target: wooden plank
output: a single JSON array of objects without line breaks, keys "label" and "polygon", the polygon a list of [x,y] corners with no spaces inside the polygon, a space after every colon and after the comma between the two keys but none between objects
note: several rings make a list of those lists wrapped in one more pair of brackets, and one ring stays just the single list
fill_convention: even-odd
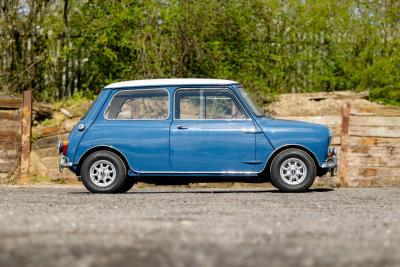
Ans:
[{"label": "wooden plank", "polygon": [[19,121],[12,120],[8,120],[0,119],[0,127],[1,127],[0,131],[4,130],[9,131],[21,132],[21,122]]},{"label": "wooden plank", "polygon": [[363,179],[377,178],[384,179],[395,177],[396,177],[400,178],[400,173],[399,173],[397,168],[387,167],[352,167],[354,168],[349,168],[348,172],[348,176],[352,178]]},{"label": "wooden plank", "polygon": [[373,137],[385,137],[400,138],[400,127],[394,126],[351,126],[349,134],[352,136],[361,136],[368,137],[366,136]]},{"label": "wooden plank", "polygon": [[349,159],[348,164],[349,167],[370,168],[368,167],[396,167],[400,166],[400,154],[398,158],[393,158],[389,159],[385,157],[377,157],[361,156],[357,156],[350,154],[348,158]]},{"label": "wooden plank", "polygon": [[342,186],[348,186],[347,173],[348,151],[349,126],[350,107],[350,103],[346,103],[343,106],[342,111],[342,115],[341,142],[341,154],[339,158],[339,172],[340,182]]},{"label": "wooden plank", "polygon": [[21,108],[22,104],[22,100],[21,98],[13,97],[0,97],[0,108],[3,109],[17,109]]},{"label": "wooden plank", "polygon": [[19,147],[18,147],[14,149],[1,150],[0,155],[1,158],[7,159],[9,160],[10,158],[13,159],[17,156],[19,151]]},{"label": "wooden plank", "polygon": [[395,126],[400,127],[400,117],[393,117],[373,116],[350,116],[350,125],[355,126]]},{"label": "wooden plank", "polygon": [[0,110],[0,120],[6,120],[21,121],[22,115],[21,117],[21,112],[18,110]]},{"label": "wooden plank", "polygon": [[20,140],[21,129],[14,129],[10,130],[6,129],[0,129],[0,140],[6,141],[15,140]]},{"label": "wooden plank", "polygon": [[379,157],[383,157],[388,159],[389,160],[391,159],[400,157],[400,147],[385,147],[379,146],[381,147],[367,146],[351,146],[349,150],[351,155],[360,157],[362,156]]},{"label": "wooden plank", "polygon": [[32,110],[32,90],[27,90],[23,92],[23,109],[22,132],[22,138],[21,136],[22,141],[21,164],[21,176],[25,176],[29,174],[29,159],[31,147],[31,132]]},{"label": "wooden plank", "polygon": [[0,144],[0,149],[1,149],[3,153],[5,153],[9,150],[15,150],[19,148],[20,144],[21,143],[13,142],[7,142],[1,141]]},{"label": "wooden plank", "polygon": [[350,136],[350,144],[354,146],[379,146],[396,147],[400,147],[400,140],[399,138],[395,138],[375,137],[366,137]]},{"label": "wooden plank", "polygon": [[375,106],[352,106],[351,113],[351,115],[366,116],[375,116],[394,117],[400,117],[400,108],[398,107],[394,107],[379,105]]},{"label": "wooden plank", "polygon": [[354,176],[349,176],[349,186],[354,187],[396,187],[400,186],[400,177],[398,176],[393,176],[382,178],[384,177],[371,177],[365,178],[358,176],[352,177]]},{"label": "wooden plank", "polygon": [[287,116],[283,117],[278,117],[276,118],[282,119],[300,121],[314,123],[322,124],[330,126],[340,126],[342,122],[342,117],[340,116]]},{"label": "wooden plank", "polygon": [[341,138],[339,134],[339,136],[335,135],[334,135],[331,142],[331,145],[340,145],[341,143]]}]

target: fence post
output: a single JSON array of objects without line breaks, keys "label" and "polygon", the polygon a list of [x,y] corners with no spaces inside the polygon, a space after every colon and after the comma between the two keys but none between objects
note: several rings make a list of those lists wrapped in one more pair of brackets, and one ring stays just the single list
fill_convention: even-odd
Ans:
[{"label": "fence post", "polygon": [[348,158],[349,126],[350,109],[350,105],[347,101],[343,106],[342,111],[342,118],[341,139],[341,147],[339,165],[339,172],[340,182],[341,186],[348,186],[347,171]]},{"label": "fence post", "polygon": [[29,176],[29,161],[31,146],[31,131],[32,109],[32,90],[24,90],[23,93],[23,104],[22,127],[22,138],[21,165],[21,177],[23,178]]}]

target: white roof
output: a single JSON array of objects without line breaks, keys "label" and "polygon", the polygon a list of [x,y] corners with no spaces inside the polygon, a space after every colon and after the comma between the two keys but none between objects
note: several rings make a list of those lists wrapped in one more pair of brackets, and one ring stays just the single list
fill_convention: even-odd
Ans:
[{"label": "white roof", "polygon": [[189,78],[179,78],[175,79],[158,79],[138,80],[126,81],[109,84],[104,88],[117,88],[132,87],[155,86],[159,86],[182,85],[222,85],[237,84],[237,82],[235,81],[219,79],[211,79]]}]

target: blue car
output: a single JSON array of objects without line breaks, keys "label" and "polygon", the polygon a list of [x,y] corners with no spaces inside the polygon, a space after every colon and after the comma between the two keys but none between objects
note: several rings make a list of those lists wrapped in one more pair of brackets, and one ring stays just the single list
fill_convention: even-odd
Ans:
[{"label": "blue car", "polygon": [[337,168],[336,149],[330,146],[332,132],[327,126],[302,122],[274,119],[265,115],[252,101],[241,85],[235,81],[214,79],[157,79],[128,81],[110,84],[103,89],[92,106],[70,133],[68,140],[60,141],[58,145],[60,156],[59,169],[68,168],[78,176],[89,191],[95,193],[122,193],[128,191],[137,181],[158,184],[186,184],[196,182],[264,182],[269,181],[280,190],[288,192],[298,192],[306,190],[313,184],[315,177],[324,175],[329,171],[334,172]]}]

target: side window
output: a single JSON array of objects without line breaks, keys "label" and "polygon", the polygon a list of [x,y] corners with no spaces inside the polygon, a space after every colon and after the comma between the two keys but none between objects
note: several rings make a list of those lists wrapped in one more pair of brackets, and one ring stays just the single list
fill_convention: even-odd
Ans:
[{"label": "side window", "polygon": [[105,119],[110,119],[142,120],[165,119],[168,117],[169,105],[169,99],[168,92],[163,89],[146,89],[144,90],[139,89],[133,90],[122,91],[115,94],[105,113]]},{"label": "side window", "polygon": [[248,118],[246,114],[239,104],[236,99],[232,94],[232,93],[226,90],[216,90],[210,91],[206,90],[204,91],[205,107],[205,119],[246,119]]},{"label": "side window", "polygon": [[224,120],[229,119],[248,119],[247,115],[238,101],[231,91],[224,89],[180,89],[175,94],[175,119],[199,119],[203,120],[206,119],[213,120],[220,119]]},{"label": "side window", "polygon": [[174,118],[181,119],[199,119],[202,117],[201,112],[201,103],[200,90],[194,89],[190,89],[192,90],[178,90],[175,95],[175,105],[176,117]]}]

